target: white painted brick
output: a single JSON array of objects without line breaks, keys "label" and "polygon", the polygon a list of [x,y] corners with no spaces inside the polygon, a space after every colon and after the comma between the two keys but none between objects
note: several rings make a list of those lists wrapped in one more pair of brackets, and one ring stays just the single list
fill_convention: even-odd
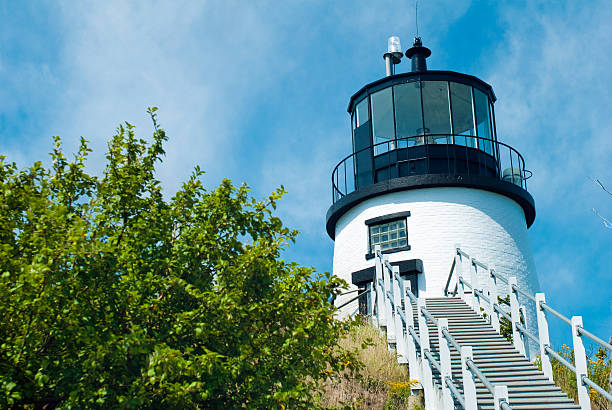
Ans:
[{"label": "white painted brick", "polygon": [[[334,273],[351,284],[351,273],[375,265],[373,260],[366,261],[365,256],[368,250],[368,233],[365,220],[375,217],[398,212],[411,211],[411,216],[407,218],[408,240],[411,250],[389,254],[390,262],[411,259],[422,259],[425,272],[419,280],[419,296],[430,297],[442,296],[454,255],[454,245],[458,244],[471,255],[494,268],[504,276],[516,276],[520,287],[532,293],[540,291],[523,211],[517,203],[505,196],[478,189],[454,187],[441,187],[410,190],[383,195],[364,201],[348,211],[337,221],[333,266]],[[353,313],[357,308],[356,301],[343,310],[342,315]],[[348,299],[354,295],[339,297],[336,304]],[[534,323],[535,318],[531,318],[530,325]]]}]

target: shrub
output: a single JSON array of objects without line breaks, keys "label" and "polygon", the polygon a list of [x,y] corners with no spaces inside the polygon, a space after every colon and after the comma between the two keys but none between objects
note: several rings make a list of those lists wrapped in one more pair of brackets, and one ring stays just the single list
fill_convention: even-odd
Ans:
[{"label": "shrub", "polygon": [[149,110],[154,128],[152,143],[136,138],[134,127],[126,122],[109,141],[105,172],[99,177],[86,174],[85,167],[89,149],[84,139],[73,161],[66,159],[58,136],[55,140],[50,170],[38,162],[23,171],[1,156],[0,165],[0,326],[0,407],[73,408],[268,408],[313,406],[323,373],[355,370],[355,357],[336,343],[352,324],[334,320],[331,298],[343,284],[338,278],[280,260],[281,250],[294,241],[297,233],[285,227],[272,212],[284,191],[282,187],[261,202],[250,197],[247,185],[235,186],[227,179],[211,192],[203,188],[199,167],[171,199],[165,199],[154,168],[163,158],[166,133],[157,125],[155,108]]}]

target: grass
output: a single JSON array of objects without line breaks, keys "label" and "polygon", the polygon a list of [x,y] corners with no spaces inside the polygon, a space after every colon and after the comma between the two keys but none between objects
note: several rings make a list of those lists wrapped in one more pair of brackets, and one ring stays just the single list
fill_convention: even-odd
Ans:
[{"label": "grass", "polygon": [[[600,347],[596,353],[586,355],[588,362],[587,367],[589,379],[605,389],[607,388],[612,367],[612,358],[608,357],[608,351]],[[571,398],[577,401],[577,397],[576,378],[575,374],[558,361],[553,358],[551,361],[553,372],[553,378],[557,386]],[[591,401],[591,407],[595,410],[603,410],[608,409],[608,401],[593,389],[589,387],[589,394]],[[571,363],[574,363],[574,351],[564,344],[558,354]],[[539,357],[535,361],[541,371],[541,365]]]},{"label": "grass", "polygon": [[412,383],[409,378],[408,367],[398,363],[394,352],[388,351],[386,339],[376,328],[364,320],[351,334],[340,342],[342,346],[348,349],[357,351],[359,359],[364,365],[359,375],[355,377],[344,375],[335,379],[328,379],[325,385],[324,395],[322,399],[322,405],[326,407],[335,408],[372,409],[407,409],[423,408],[419,396],[411,396],[410,387]]}]

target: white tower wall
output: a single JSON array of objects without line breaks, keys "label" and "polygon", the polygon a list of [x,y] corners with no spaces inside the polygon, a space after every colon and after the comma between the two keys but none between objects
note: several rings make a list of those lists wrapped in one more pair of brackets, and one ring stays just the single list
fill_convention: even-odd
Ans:
[{"label": "white tower wall", "polygon": [[[410,211],[411,215],[407,219],[407,235],[411,250],[389,253],[390,262],[412,259],[422,259],[424,272],[418,277],[419,297],[434,297],[443,296],[457,244],[475,258],[491,266],[505,277],[516,275],[519,287],[532,293],[539,292],[539,287],[523,209],[515,201],[502,195],[479,189],[452,187],[437,187],[409,190],[381,195],[359,203],[341,216],[336,225],[333,265],[333,272],[351,284],[350,289],[356,288],[351,282],[351,273],[374,266],[374,259],[366,260],[365,256],[368,252],[368,228],[364,221],[373,218],[400,212]],[[357,313],[358,306],[356,301],[342,309],[341,316]],[[341,304],[356,294],[338,297],[336,304]]]}]

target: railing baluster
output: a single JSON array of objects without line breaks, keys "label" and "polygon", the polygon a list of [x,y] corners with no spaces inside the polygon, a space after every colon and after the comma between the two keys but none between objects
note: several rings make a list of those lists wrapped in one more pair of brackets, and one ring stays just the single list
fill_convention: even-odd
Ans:
[{"label": "railing baluster", "polygon": [[[524,324],[523,325],[526,330],[528,330],[528,326],[529,322],[528,320],[526,307],[524,305],[520,305],[519,307],[519,311],[520,317],[524,320]],[[528,360],[530,360],[530,354],[529,339],[526,334],[521,334],[523,343],[524,343],[525,349],[525,355]]]},{"label": "railing baluster", "polygon": [[405,280],[405,285],[402,297],[404,301],[407,332],[407,344],[408,356],[409,370],[413,379],[416,378],[421,379],[420,369],[417,364],[416,347],[414,339],[409,333],[409,328],[415,329],[415,326],[413,314],[412,301],[406,292],[408,291],[412,292],[410,280]]},{"label": "railing baluster", "polygon": [[448,328],[448,318],[440,318],[438,321],[438,330],[439,352],[441,371],[441,380],[443,400],[444,410],[454,410],[454,404],[450,388],[445,382],[446,377],[452,378],[450,349],[449,342],[443,334],[443,330]]},{"label": "railing baluster", "polygon": [[582,327],[582,316],[573,316],[571,319],[572,334],[574,353],[574,364],[575,368],[578,397],[579,404],[583,410],[591,410],[589,393],[589,389],[582,380],[583,376],[588,376],[587,365],[587,360],[586,353],[582,337],[576,327]]},{"label": "railing baluster", "polygon": [[375,270],[376,278],[375,287],[377,295],[376,299],[377,305],[377,325],[379,328],[386,325],[385,299],[383,287],[382,289],[381,285],[381,281],[383,281],[383,264],[380,255],[381,248],[380,245],[375,245]]},{"label": "railing baluster", "polygon": [[502,400],[509,404],[509,400],[508,387],[504,385],[502,386],[497,384],[494,388],[494,410],[498,410],[502,409],[501,402]]},{"label": "railing baluster", "polygon": [[500,320],[499,313],[494,307],[498,301],[498,297],[497,282],[494,270],[491,268],[489,268],[488,273],[489,277],[490,289],[490,308],[491,326],[495,329],[497,333],[500,333]]},{"label": "railing baluster", "polygon": [[513,289],[513,285],[517,285],[517,280],[514,276],[509,278],[509,292],[510,298],[511,316],[513,340],[514,345],[521,355],[525,355],[525,347],[520,333],[515,323],[520,323],[520,318],[518,296],[517,292]]},{"label": "railing baluster", "polygon": [[393,266],[392,273],[393,294],[394,306],[394,314],[396,337],[396,350],[399,363],[407,363],[407,351],[404,328],[404,322],[400,315],[400,311],[402,308],[402,302],[400,284],[401,278],[399,272],[399,266]]},{"label": "railing baluster", "polygon": [[434,406],[434,396],[432,374],[432,370],[431,365],[425,355],[425,351],[430,349],[429,333],[428,328],[427,320],[422,310],[425,306],[425,300],[419,297],[417,301],[417,305],[419,325],[419,331],[421,354],[421,366],[422,378],[421,382],[424,388],[425,402],[425,409],[432,409]]},{"label": "railing baluster", "polygon": [[386,318],[385,318],[387,338],[388,343],[392,343],[395,338],[395,324],[393,318],[392,295],[391,290],[391,270],[387,268],[388,260],[388,256],[383,254],[383,278],[384,286],[385,314]]},{"label": "railing baluster", "polygon": [[376,278],[374,277],[372,282],[366,284],[367,293],[368,311],[367,313],[370,315],[370,322],[375,325],[374,321],[375,301],[376,300],[375,283]]},{"label": "railing baluster", "polygon": [[477,410],[477,402],[475,382],[474,375],[470,370],[467,365],[467,361],[472,359],[472,346],[461,346],[461,365],[463,384],[463,388],[465,404],[465,410]]},{"label": "railing baluster", "polygon": [[347,178],[346,165],[346,161],[344,161],[344,191],[347,192],[348,192],[347,185]]},{"label": "railing baluster", "polygon": [[469,259],[470,270],[471,276],[472,296],[472,303],[471,305],[474,311],[478,314],[480,314],[480,295],[475,291],[479,289],[478,278],[477,267],[475,262],[471,256]]},{"label": "railing baluster", "polygon": [[550,345],[548,325],[545,310],[541,307],[541,303],[545,303],[545,293],[535,293],[536,303],[536,313],[538,332],[539,346],[542,370],[546,377],[552,382],[554,382],[551,362],[550,358],[545,349],[545,346]]},{"label": "railing baluster", "polygon": [[456,249],[455,260],[455,268],[457,271],[457,287],[460,299],[465,300],[465,286],[462,280],[463,276],[462,256],[459,251],[459,246],[455,245]]}]

